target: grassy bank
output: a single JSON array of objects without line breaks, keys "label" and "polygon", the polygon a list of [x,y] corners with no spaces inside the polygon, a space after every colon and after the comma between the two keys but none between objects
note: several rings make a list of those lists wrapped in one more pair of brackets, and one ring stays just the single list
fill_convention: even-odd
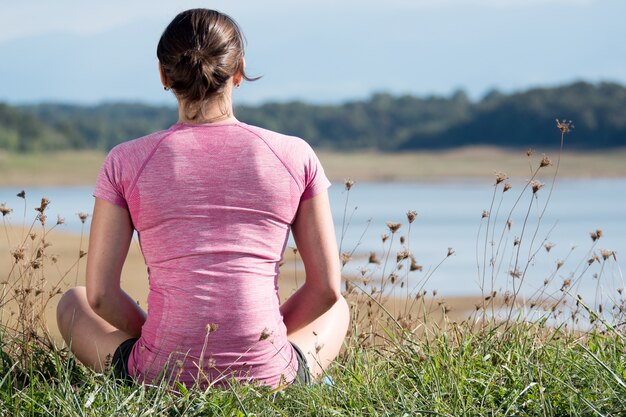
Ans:
[{"label": "grassy bank", "polygon": [[[435,152],[411,152],[401,153],[355,152],[342,153],[319,150],[318,154],[330,179],[334,181],[342,181],[346,178],[351,178],[357,181],[434,181],[458,178],[482,178],[490,176],[495,171],[504,171],[513,177],[525,178],[530,176],[530,169],[524,157],[526,150],[512,151],[493,148],[474,147]],[[92,185],[105,156],[103,152],[87,151],[74,151],[43,154],[14,154],[0,153],[0,186],[15,186]],[[626,149],[599,152],[571,153],[565,154],[560,172],[560,177],[626,177]],[[541,150],[536,150],[536,155],[541,155]],[[547,152],[552,158],[555,152]]]},{"label": "grassy bank", "polygon": [[[537,261],[537,256],[551,251],[537,233],[551,195],[558,169],[572,163],[554,156],[552,161],[539,155],[533,158],[518,157],[527,172],[527,186],[509,189],[505,173],[495,175],[493,197],[477,226],[477,256],[482,296],[465,302],[463,309],[437,294],[423,291],[423,284],[437,274],[438,264],[423,274],[413,275],[422,268],[415,261],[410,244],[416,213],[409,210],[403,223],[387,223],[380,251],[366,259],[352,258],[349,253],[339,254],[343,263],[363,263],[359,276],[344,276],[344,294],[351,307],[352,320],[343,351],[322,380],[310,387],[290,386],[278,389],[233,383],[228,389],[185,387],[179,384],[127,385],[114,381],[110,374],[97,374],[77,363],[49,329],[54,326],[50,314],[62,290],[82,280],[86,254],[79,238],[56,233],[55,219],[46,219],[43,204],[37,217],[21,226],[9,226],[9,220],[21,225],[23,216],[17,204],[0,206],[5,244],[0,246],[1,267],[0,286],[0,415],[57,416],[208,416],[370,416],[379,415],[402,416],[626,416],[626,293],[622,287],[611,293],[597,291],[594,298],[582,298],[575,289],[581,280],[596,280],[599,290],[607,280],[623,281],[616,253],[602,247],[602,230],[592,232],[584,259],[554,261],[545,273],[544,287],[528,298],[518,296],[526,284],[526,273]],[[296,265],[298,251],[287,249],[281,282],[283,298],[303,282]],[[145,282],[145,268],[134,245],[122,279],[125,287],[139,280]],[[501,273],[508,276],[507,288],[494,288],[488,277]],[[488,164],[495,172],[504,169],[502,156]],[[511,223],[513,212],[526,219],[520,224]],[[346,199],[353,184],[346,182]],[[441,263],[454,254],[451,248]]]},{"label": "grassy bank", "polygon": [[[291,416],[434,415],[449,416],[474,415],[515,416],[625,415],[626,409],[626,299],[622,293],[603,295],[601,299],[583,300],[564,285],[558,295],[541,296],[541,301],[515,299],[515,294],[486,291],[483,297],[465,301],[464,309],[439,295],[412,291],[402,298],[390,298],[391,289],[406,285],[414,267],[410,254],[391,244],[399,226],[410,235],[411,213],[407,213],[407,220],[403,225],[389,224],[387,247],[372,260],[366,260],[372,272],[346,281],[344,294],[351,306],[352,324],[342,353],[322,381],[310,387],[290,386],[282,390],[234,383],[227,389],[156,385],[124,385],[107,374],[94,373],[76,362],[54,334],[53,310],[61,290],[83,280],[85,257],[78,237],[55,232],[54,220],[44,226],[38,219],[24,228],[1,226],[9,243],[0,248],[4,260],[1,288],[2,325],[0,331],[0,415],[23,416],[211,416]],[[592,259],[578,275],[601,280],[603,271],[611,270],[616,257],[593,251]],[[126,289],[137,281],[145,282],[145,269],[134,245],[123,275]],[[294,271],[290,288],[286,280],[296,260],[294,250],[286,250],[282,282],[284,297],[298,282]],[[364,262],[343,256],[344,262]]]}]

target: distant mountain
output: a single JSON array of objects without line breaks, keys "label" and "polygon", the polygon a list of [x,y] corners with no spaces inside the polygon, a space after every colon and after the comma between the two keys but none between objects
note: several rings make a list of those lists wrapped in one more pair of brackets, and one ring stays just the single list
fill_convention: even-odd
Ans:
[{"label": "distant mountain", "polygon": [[[449,97],[394,96],[383,93],[375,94],[367,100],[347,102],[340,105],[314,105],[301,102],[269,103],[257,106],[244,106],[236,108],[236,115],[241,121],[304,138],[313,146],[344,150],[364,148],[391,151],[445,148],[472,145],[487,145],[518,148],[531,146],[556,147],[560,144],[555,129],[555,119],[572,119],[576,132],[568,138],[568,149],[588,149],[626,147],[626,88],[618,83],[578,83],[552,88],[537,88],[509,95],[493,90],[478,102],[472,102],[462,90]],[[109,149],[118,143],[166,128],[177,120],[177,111],[172,107],[127,103],[108,103],[95,106],[85,106],[61,104],[44,104],[16,107],[0,103],[0,149],[23,152],[69,149]]]}]

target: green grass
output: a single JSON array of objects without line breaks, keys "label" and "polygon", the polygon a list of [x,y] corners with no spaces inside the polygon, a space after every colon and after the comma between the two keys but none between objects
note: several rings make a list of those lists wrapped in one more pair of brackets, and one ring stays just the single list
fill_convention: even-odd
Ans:
[{"label": "green grass", "polygon": [[518,416],[624,415],[626,411],[626,346],[623,335],[610,331],[603,334],[597,331],[582,335],[534,323],[514,322],[504,331],[503,324],[474,327],[467,324],[433,331],[425,337],[398,334],[381,346],[360,346],[358,330],[353,329],[346,350],[329,372],[334,385],[318,384],[309,387],[291,386],[281,392],[251,385],[234,385],[229,389],[188,390],[180,387],[122,385],[106,375],[96,374],[77,365],[62,351],[35,352],[30,369],[16,369],[10,361],[3,363],[0,390],[0,408],[4,415],[115,416],[187,415],[192,416],[291,416],[432,415],[455,416],[477,415]]}]

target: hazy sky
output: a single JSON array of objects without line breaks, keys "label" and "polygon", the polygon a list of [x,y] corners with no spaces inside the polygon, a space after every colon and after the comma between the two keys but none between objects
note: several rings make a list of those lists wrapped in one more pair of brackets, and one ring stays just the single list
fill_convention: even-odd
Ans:
[{"label": "hazy sky", "polygon": [[243,85],[236,93],[237,102],[254,103],[271,100],[300,99],[313,102],[338,102],[366,97],[377,91],[418,94],[448,94],[462,87],[475,99],[494,87],[507,92],[538,86],[552,86],[577,80],[626,82],[626,0],[336,0],[296,1],[290,0],[200,1],[109,0],[104,2],[24,0],[20,2],[4,2],[0,7],[0,100],[15,104],[48,101],[87,103],[124,100],[174,104],[171,93],[164,92],[159,82],[155,49],[161,32],[178,11],[192,7],[210,7],[226,12],[240,23],[248,39],[247,58],[250,75],[264,75],[260,81]]}]

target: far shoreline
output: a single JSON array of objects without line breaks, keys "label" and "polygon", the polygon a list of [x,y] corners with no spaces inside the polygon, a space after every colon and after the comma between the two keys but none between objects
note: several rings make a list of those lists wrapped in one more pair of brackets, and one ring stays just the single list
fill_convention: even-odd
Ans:
[{"label": "far shoreline", "polygon": [[[416,151],[397,153],[364,150],[344,152],[321,149],[315,150],[331,182],[340,183],[348,179],[358,182],[440,182],[481,181],[494,177],[496,172],[503,172],[514,181],[527,181],[545,153],[553,164],[540,170],[539,179],[551,178],[555,173],[559,150],[535,150],[529,158],[526,151],[476,146],[433,151]],[[92,186],[106,154],[102,151],[64,151],[34,154],[12,154],[0,151],[0,187]],[[626,178],[626,148],[598,151],[566,151],[562,154],[558,174],[558,178],[593,179]]]}]

